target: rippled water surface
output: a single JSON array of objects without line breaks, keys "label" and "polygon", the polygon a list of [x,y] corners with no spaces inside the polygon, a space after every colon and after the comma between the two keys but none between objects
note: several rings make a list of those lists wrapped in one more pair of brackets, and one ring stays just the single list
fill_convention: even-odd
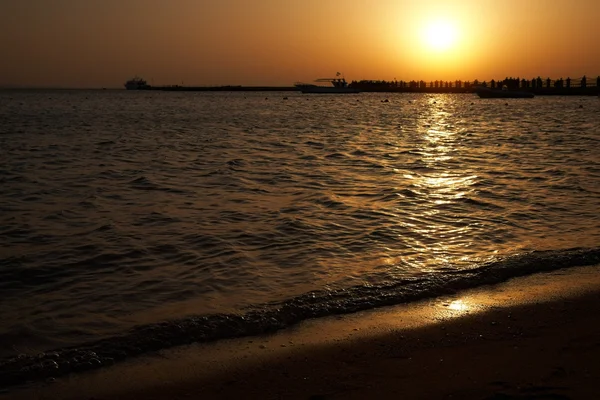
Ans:
[{"label": "rippled water surface", "polygon": [[236,312],[270,302],[284,302],[309,292],[330,293],[372,287],[388,287],[422,279],[425,286],[439,277],[474,270],[489,262],[537,250],[559,251],[575,247],[600,248],[600,100],[592,97],[540,97],[530,100],[482,100],[470,95],[363,94],[348,96],[318,96],[289,93],[176,93],[105,91],[0,91],[0,301],[2,353],[50,348],[118,334],[136,325],[195,315]]}]

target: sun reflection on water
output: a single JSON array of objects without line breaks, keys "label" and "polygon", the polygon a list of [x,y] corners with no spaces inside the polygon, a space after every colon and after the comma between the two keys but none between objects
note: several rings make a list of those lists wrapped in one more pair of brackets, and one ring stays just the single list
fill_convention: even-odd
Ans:
[{"label": "sun reflection on water", "polygon": [[464,312],[469,310],[469,306],[462,300],[454,300],[448,305],[448,309],[455,311],[460,311]]},{"label": "sun reflection on water", "polygon": [[452,268],[455,263],[464,264],[468,258],[469,250],[474,244],[473,240],[476,236],[473,231],[478,228],[461,202],[467,201],[476,190],[476,186],[480,179],[476,171],[465,168],[462,159],[467,156],[463,142],[464,138],[460,129],[456,128],[453,121],[457,120],[452,97],[442,95],[432,96],[424,103],[417,125],[418,145],[414,152],[419,155],[418,163],[423,167],[403,176],[410,188],[417,196],[420,211],[418,216],[414,216],[407,225],[414,235],[406,240],[413,242],[414,248],[425,248],[428,256],[426,260],[408,260],[421,270],[437,269],[441,267]]},{"label": "sun reflection on water", "polygon": [[449,299],[443,300],[439,303],[436,303],[435,312],[435,319],[440,320],[445,320],[459,317],[463,316],[472,312],[481,311],[481,305],[476,303],[472,303],[472,299],[464,298],[451,300]]}]

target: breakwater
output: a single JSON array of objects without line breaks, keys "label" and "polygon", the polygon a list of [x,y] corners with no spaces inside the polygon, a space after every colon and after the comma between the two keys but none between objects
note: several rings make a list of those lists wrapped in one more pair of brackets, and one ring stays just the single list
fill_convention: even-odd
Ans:
[{"label": "breakwater", "polygon": [[[600,94],[600,76],[591,79],[584,76],[576,79],[566,78],[553,79],[549,78],[544,79],[540,77],[529,80],[517,78],[509,78],[486,81],[464,81],[460,80],[452,81],[426,81],[422,80],[402,81],[368,80],[352,81],[348,87],[356,88],[363,92],[410,93],[473,93],[476,87],[484,86],[494,89],[499,89],[505,86],[512,90],[528,91],[538,95],[561,95],[594,96]],[[244,86],[240,85],[202,86],[167,85],[163,86],[148,86],[138,90],[178,91],[233,92],[273,91],[294,92],[300,90],[294,86]]]},{"label": "breakwater", "polygon": [[247,91],[298,91],[297,87],[291,86],[292,87],[284,86],[234,86],[230,85],[222,86],[188,86],[170,85],[168,86],[151,86],[147,88],[148,90],[169,91],[198,91],[215,92],[226,91],[230,92]]}]

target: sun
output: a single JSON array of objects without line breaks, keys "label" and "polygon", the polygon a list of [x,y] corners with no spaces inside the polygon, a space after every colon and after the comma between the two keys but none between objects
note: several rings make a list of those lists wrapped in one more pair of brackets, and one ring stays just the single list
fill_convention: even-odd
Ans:
[{"label": "sun", "polygon": [[456,26],[448,21],[432,21],[424,26],[423,31],[423,41],[430,49],[438,51],[443,51],[451,49],[456,45],[458,34]]}]

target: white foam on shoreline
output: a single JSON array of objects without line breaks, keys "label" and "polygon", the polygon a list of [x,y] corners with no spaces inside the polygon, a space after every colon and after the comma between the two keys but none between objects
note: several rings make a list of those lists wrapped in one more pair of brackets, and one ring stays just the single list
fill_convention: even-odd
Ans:
[{"label": "white foam on shoreline", "polygon": [[206,378],[216,374],[241,368],[249,364],[261,364],[278,357],[286,357],[314,346],[327,346],[342,342],[346,343],[380,335],[437,324],[466,315],[527,304],[537,304],[571,298],[590,292],[600,290],[600,265],[572,268],[514,279],[505,283],[468,290],[453,295],[434,298],[412,303],[381,308],[352,314],[309,320],[271,335],[218,341],[219,342],[183,346],[130,360],[106,369],[68,376],[58,379],[54,384],[40,384],[12,392],[10,398],[21,399],[33,399],[90,397],[111,398],[111,393],[135,391],[149,386],[188,381],[200,377]]}]

